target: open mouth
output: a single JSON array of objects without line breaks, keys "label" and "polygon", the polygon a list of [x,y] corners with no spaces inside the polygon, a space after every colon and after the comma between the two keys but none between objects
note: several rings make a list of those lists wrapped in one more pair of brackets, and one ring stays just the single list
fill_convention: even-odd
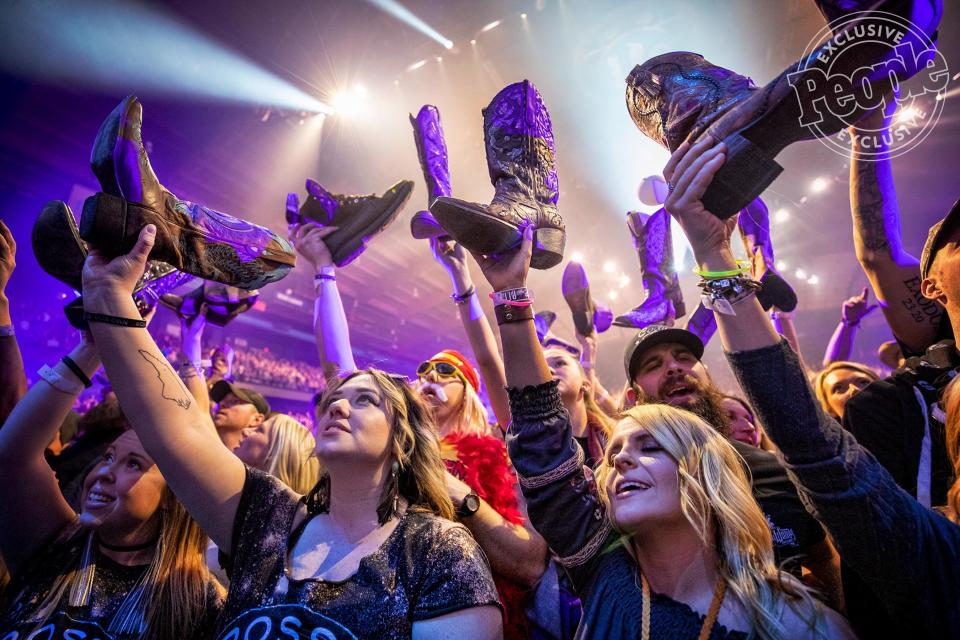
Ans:
[{"label": "open mouth", "polygon": [[441,388],[433,385],[425,385],[420,390],[420,394],[425,401],[431,404],[443,404],[447,399],[445,394]]},{"label": "open mouth", "polygon": [[696,391],[696,388],[692,385],[682,382],[667,387],[662,396],[668,400],[672,400],[687,396],[693,395]]},{"label": "open mouth", "polygon": [[85,505],[93,508],[105,506],[113,503],[116,499],[115,497],[92,489],[88,494],[85,500]]},{"label": "open mouth", "polygon": [[635,493],[649,489],[651,485],[644,482],[635,480],[621,479],[616,484],[615,489],[615,493],[618,498],[626,497]]}]

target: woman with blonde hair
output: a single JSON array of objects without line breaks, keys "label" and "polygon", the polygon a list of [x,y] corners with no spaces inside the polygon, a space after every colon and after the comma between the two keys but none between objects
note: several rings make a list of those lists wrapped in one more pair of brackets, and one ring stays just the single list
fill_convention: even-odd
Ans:
[{"label": "woman with blonde hair", "polygon": [[[739,458],[730,444],[705,422],[682,410],[657,406],[635,407],[617,424],[592,484],[584,478],[582,449],[573,442],[570,419],[538,344],[532,316],[520,309],[498,311],[513,419],[508,444],[533,521],[571,577],[582,598],[584,610],[577,637],[632,638],[741,638],[850,637],[840,618],[815,603],[806,588],[774,568],[770,529],[752,495]],[[513,300],[531,300],[526,284],[534,236],[532,226],[525,229],[520,249],[480,260],[480,266],[494,290]]]},{"label": "woman with blonde hair", "polygon": [[223,603],[223,589],[209,574],[202,554],[207,538],[170,489],[134,431],[127,431],[114,440],[86,474],[81,490],[79,514],[74,512],[58,488],[57,478],[44,459],[44,448],[99,365],[99,355],[86,334],[80,345],[53,367],[41,368],[41,379],[16,406],[0,432],[0,509],[8,526],[0,527],[0,551],[13,576],[0,615],[0,637],[32,637],[41,629],[57,636],[87,633],[91,637],[124,639],[173,640],[208,638]]},{"label": "woman with blonde hair", "polygon": [[306,497],[298,495],[274,477],[247,466],[222,445],[201,408],[195,404],[145,329],[124,320],[135,317],[131,294],[152,247],[156,228],[147,224],[130,253],[110,260],[93,249],[84,269],[84,304],[107,371],[132,423],[181,500],[215,542],[232,560],[231,585],[216,637],[220,639],[288,633],[302,636],[399,638],[456,636],[472,639],[496,638],[501,634],[501,616],[488,566],[480,549],[464,527],[448,521],[454,511],[446,492],[438,443],[429,414],[405,383],[375,369],[357,371],[331,384],[318,407],[316,452],[325,473]]},{"label": "woman with blonde hair", "polygon": [[319,462],[314,452],[316,446],[315,439],[307,428],[293,417],[283,413],[274,413],[258,425],[244,429],[243,438],[234,452],[243,462],[275,477],[299,494],[306,494],[318,481],[320,474]]},{"label": "woman with blonde hair", "polygon": [[826,413],[836,420],[842,420],[843,412],[847,402],[854,396],[872,383],[880,379],[879,375],[872,369],[862,364],[850,361],[834,361],[816,374],[813,385],[817,399]]}]

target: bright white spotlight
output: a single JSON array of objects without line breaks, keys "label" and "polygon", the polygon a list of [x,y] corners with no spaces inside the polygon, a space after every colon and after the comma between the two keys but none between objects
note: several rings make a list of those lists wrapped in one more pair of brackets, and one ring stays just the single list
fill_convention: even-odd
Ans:
[{"label": "bright white spotlight", "polygon": [[800,280],[806,280],[808,276],[807,276],[806,272],[802,269],[797,269],[795,272],[795,277]]},{"label": "bright white spotlight", "polygon": [[901,124],[912,123],[919,117],[922,116],[920,110],[915,107],[911,106],[898,110],[896,116],[896,121]]},{"label": "bright white spotlight", "polygon": [[785,261],[781,260],[776,263],[776,268],[780,271],[785,271],[788,269],[788,265]]},{"label": "bright white spotlight", "polygon": [[811,182],[810,189],[813,193],[819,193],[827,189],[829,185],[828,180],[822,177],[818,177]]},{"label": "bright white spotlight", "polygon": [[616,300],[618,296],[618,292],[615,290],[610,290],[608,294],[608,298],[611,300]]},{"label": "bright white spotlight", "polygon": [[439,43],[447,49],[451,49],[454,46],[452,41],[438,32],[408,9],[395,0],[367,0],[372,4],[383,10],[399,20],[419,31],[428,37]]},{"label": "bright white spotlight", "polygon": [[481,32],[488,32],[494,29],[500,25],[502,21],[500,20],[496,20],[482,27]]},{"label": "bright white spotlight", "polygon": [[790,213],[788,209],[784,208],[780,208],[774,212],[774,218],[775,222],[779,223],[783,223],[787,221],[790,217]]},{"label": "bright white spotlight", "polygon": [[582,264],[584,260],[584,257],[582,253],[578,251],[574,251],[571,256],[571,260],[578,263]]},{"label": "bright white spotlight", "polygon": [[521,19],[525,19],[524,20],[528,17],[526,13],[521,13],[520,15]]},{"label": "bright white spotlight", "polygon": [[627,275],[623,274],[622,273],[619,280],[619,284],[620,288],[624,288],[629,285],[630,281],[630,279]]},{"label": "bright white spotlight", "polygon": [[428,61],[424,59],[416,62],[410,65],[405,70],[409,72],[422,68]]},{"label": "bright white spotlight", "polygon": [[355,117],[361,114],[364,109],[366,103],[367,91],[362,85],[358,84],[350,89],[335,93],[331,101],[331,103],[337,115],[343,117]]},{"label": "bright white spotlight", "polygon": [[436,56],[436,60],[439,64],[440,61],[441,63],[443,59],[442,56]]},{"label": "bright white spotlight", "polygon": [[358,84],[354,85],[354,92],[357,96],[362,97],[366,97],[368,92],[364,85],[358,83]]},{"label": "bright white spotlight", "polygon": [[611,261],[606,261],[603,265],[603,271],[607,273],[612,273],[616,271],[616,264]]},{"label": "bright white spotlight", "polygon": [[471,39],[470,42],[470,44],[475,46],[477,42],[476,39]]},{"label": "bright white spotlight", "polygon": [[818,277],[816,275],[812,275],[807,280],[808,284],[812,285],[816,285],[820,282],[819,281]]}]

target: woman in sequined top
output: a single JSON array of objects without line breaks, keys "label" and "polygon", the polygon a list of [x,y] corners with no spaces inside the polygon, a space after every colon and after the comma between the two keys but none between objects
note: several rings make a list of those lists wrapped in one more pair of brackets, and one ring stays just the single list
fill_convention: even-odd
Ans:
[{"label": "woman in sequined top", "polygon": [[[770,530],[752,495],[737,454],[721,435],[693,414],[675,408],[652,405],[634,408],[617,423],[592,483],[584,478],[582,449],[572,440],[570,421],[538,344],[533,322],[514,312],[516,320],[500,324],[513,419],[508,446],[526,497],[531,519],[566,568],[581,596],[584,612],[577,636],[612,638],[745,638],[850,637],[838,616],[815,604],[805,586],[775,570]],[[520,249],[480,260],[481,269],[496,292],[525,287],[535,230],[527,227]]]},{"label": "woman in sequined top", "polygon": [[79,513],[75,513],[61,493],[55,474],[44,458],[44,447],[52,439],[84,387],[79,372],[88,379],[99,367],[99,355],[88,335],[63,361],[41,370],[41,378],[18,403],[0,431],[0,510],[4,524],[0,528],[0,552],[14,576],[0,608],[0,637],[85,637],[115,640],[201,640],[209,636],[223,603],[223,589],[208,572],[203,557],[206,537],[168,487],[164,477],[133,431],[126,431],[107,446],[101,458],[86,472],[81,491]]},{"label": "woman in sequined top", "polygon": [[[224,447],[199,408],[145,329],[92,321],[91,327],[117,394],[134,427],[176,493],[212,539],[232,560],[231,583],[217,638],[271,637],[285,632],[296,637],[357,638],[428,638],[449,635],[479,639],[500,637],[501,615],[487,561],[466,529],[448,520],[454,510],[445,493],[439,447],[426,410],[404,382],[372,369],[357,372],[331,385],[318,407],[317,455],[325,472],[319,484],[305,499],[264,472],[248,468]],[[92,250],[84,270],[85,311],[125,318],[136,317],[130,294],[153,244],[155,227],[147,225],[129,254],[109,260]]]}]

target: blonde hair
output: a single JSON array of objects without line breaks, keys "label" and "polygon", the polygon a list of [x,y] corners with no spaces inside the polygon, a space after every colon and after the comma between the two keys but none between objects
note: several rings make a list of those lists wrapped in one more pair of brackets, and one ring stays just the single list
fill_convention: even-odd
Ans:
[{"label": "blonde hair", "polygon": [[[225,595],[222,586],[210,577],[204,555],[207,545],[207,537],[169,488],[165,485],[158,509],[154,516],[160,518],[160,533],[151,562],[146,571],[144,584],[128,594],[109,625],[108,631],[120,635],[131,632],[145,640],[178,640],[195,635],[208,610],[208,584],[214,584],[221,598]],[[95,533],[91,530],[86,539],[86,553],[82,550],[73,566],[58,576],[42,601],[30,617],[30,621],[43,622],[54,612],[66,594],[70,595],[71,605],[92,582],[95,565],[92,555]]]},{"label": "blonde hair", "polygon": [[946,415],[945,436],[947,455],[956,479],[947,492],[947,501],[945,507],[947,517],[955,523],[960,524],[960,384],[957,376],[947,386],[944,392],[943,399]]},{"label": "blonde hair", "polygon": [[[752,494],[742,460],[726,438],[694,413],[663,404],[649,404],[634,406],[622,415],[621,421],[629,420],[648,433],[677,462],[680,506],[683,514],[706,548],[715,550],[718,561],[717,570],[750,617],[752,635],[765,639],[785,638],[787,632],[780,620],[784,605],[789,605],[799,614],[804,610],[812,612],[808,620],[810,628],[825,637],[822,627],[823,618],[815,606],[809,590],[794,580],[782,576],[775,566],[770,528],[764,515]],[[611,514],[606,484],[613,470],[609,449],[595,471],[600,498]]]},{"label": "blonde hair", "polygon": [[880,380],[879,375],[872,369],[862,364],[850,361],[836,361],[831,363],[815,375],[813,387],[814,385],[815,394],[821,406],[826,413],[835,419],[839,420],[842,416],[836,415],[830,407],[829,400],[829,395],[826,388],[826,379],[829,374],[835,371],[843,369],[850,370],[860,373],[870,378],[872,383]]},{"label": "blonde hair", "polygon": [[317,482],[320,475],[320,464],[315,455],[315,439],[308,429],[301,423],[287,414],[278,413],[272,415],[264,422],[269,434],[266,456],[264,460],[264,471],[275,477],[301,495],[308,493]]},{"label": "blonde hair", "polygon": [[464,390],[460,404],[457,410],[457,419],[450,432],[458,434],[471,435],[486,435],[490,434],[489,415],[478,394],[470,384],[464,382],[462,378],[457,377],[463,384]]},{"label": "blonde hair", "polygon": [[[319,416],[328,409],[331,395],[346,383],[359,376],[366,375],[372,379],[385,399],[385,412],[391,427],[391,458],[397,465],[396,483],[389,481],[385,484],[377,510],[381,523],[385,522],[393,513],[396,495],[401,495],[408,500],[410,509],[433,514],[450,520],[454,519],[454,509],[446,488],[445,467],[441,457],[436,425],[430,411],[408,384],[379,369],[370,368],[356,371],[345,377],[333,380],[323,395],[317,409]],[[305,498],[309,510],[314,513],[329,510],[329,474],[324,473],[316,485]]]}]

